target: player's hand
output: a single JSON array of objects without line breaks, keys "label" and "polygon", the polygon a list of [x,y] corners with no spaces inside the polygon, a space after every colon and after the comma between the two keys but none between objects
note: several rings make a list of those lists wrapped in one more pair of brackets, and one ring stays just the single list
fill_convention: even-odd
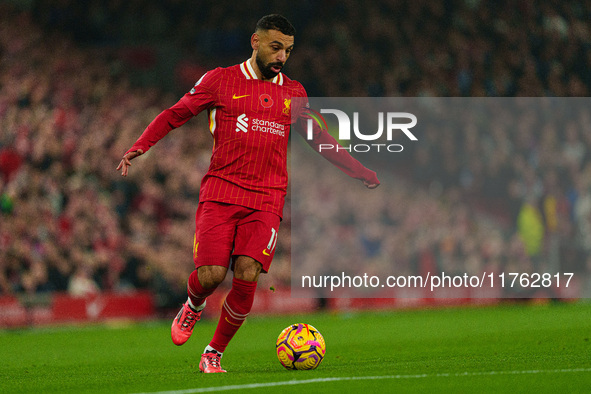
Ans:
[{"label": "player's hand", "polygon": [[374,171],[368,170],[369,172],[368,176],[364,179],[363,180],[363,184],[369,189],[373,189],[377,188],[380,184],[380,182],[377,177],[377,175]]},{"label": "player's hand", "polygon": [[369,189],[373,189],[377,188],[380,184],[378,180],[378,183],[372,183],[365,180],[364,179],[363,184]]},{"label": "player's hand", "polygon": [[131,165],[131,160],[143,154],[143,150],[139,149],[136,151],[130,152],[125,155],[124,156],[116,169],[117,171],[121,170],[121,175],[123,176],[127,176],[128,172],[128,167],[132,166]]}]

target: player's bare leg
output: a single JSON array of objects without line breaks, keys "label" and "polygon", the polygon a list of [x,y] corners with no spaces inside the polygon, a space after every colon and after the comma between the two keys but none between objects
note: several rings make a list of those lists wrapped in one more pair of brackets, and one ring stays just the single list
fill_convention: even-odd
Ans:
[{"label": "player's bare leg", "polygon": [[212,373],[227,372],[221,368],[220,362],[223,352],[248,315],[252,307],[258,279],[262,269],[262,265],[251,257],[245,256],[239,256],[235,259],[234,270],[234,275],[232,287],[225,300],[219,322],[212,340],[205,349],[200,362],[200,371],[207,373]]},{"label": "player's bare leg", "polygon": [[193,272],[189,278],[188,285],[188,298],[173,321],[171,327],[171,336],[174,344],[179,346],[185,343],[191,336],[196,322],[200,320],[202,312],[206,304],[206,299],[217,287],[224,279],[227,271],[227,267],[217,266],[202,266]]},{"label": "player's bare leg", "polygon": [[246,256],[238,256],[235,263],[234,270],[234,277],[243,280],[253,282],[257,282],[262,269],[262,265],[254,259],[250,257]]}]

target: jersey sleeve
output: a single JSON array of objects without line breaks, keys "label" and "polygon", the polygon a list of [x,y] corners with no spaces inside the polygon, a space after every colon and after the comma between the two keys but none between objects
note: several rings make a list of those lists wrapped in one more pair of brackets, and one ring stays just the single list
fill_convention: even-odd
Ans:
[{"label": "jersey sleeve", "polygon": [[145,153],[155,144],[172,130],[181,126],[194,116],[188,107],[181,100],[173,106],[161,112],[147,127],[142,134],[130,149],[125,153],[133,152],[141,149]]},{"label": "jersey sleeve", "polygon": [[311,122],[313,126],[312,140],[307,138],[307,127],[308,119],[312,119],[312,112],[309,107],[309,103],[306,93],[302,86],[300,93],[301,97],[293,98],[298,105],[293,109],[297,111],[294,124],[296,130],[314,150],[342,171],[351,177],[373,184],[379,185],[380,183],[375,172],[362,165],[359,161],[352,157],[346,149],[337,149],[323,150],[319,149],[322,144],[327,144],[336,147],[340,145],[333,136],[316,121]]},{"label": "jersey sleeve", "polygon": [[186,94],[173,106],[160,113],[148,126],[137,141],[126,153],[141,150],[145,153],[155,144],[172,130],[179,127],[198,114],[202,111],[215,105],[217,98],[217,92],[219,88],[220,75],[222,71],[221,67],[207,72],[201,77],[190,91]]},{"label": "jersey sleeve", "polygon": [[181,98],[181,100],[189,109],[195,115],[208,108],[215,106],[217,99],[219,90],[221,75],[223,72],[223,68],[216,68],[216,69],[206,72],[196,83],[192,89]]}]

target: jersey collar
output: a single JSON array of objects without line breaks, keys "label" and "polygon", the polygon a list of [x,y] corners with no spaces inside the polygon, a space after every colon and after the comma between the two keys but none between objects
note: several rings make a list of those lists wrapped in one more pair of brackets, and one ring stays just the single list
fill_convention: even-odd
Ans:
[{"label": "jersey collar", "polygon": [[[246,61],[240,64],[240,69],[241,71],[247,79],[258,79],[256,74],[249,61],[250,60],[246,60]],[[281,85],[283,85],[283,81],[284,79],[281,72],[279,74],[270,81],[272,82]]]}]

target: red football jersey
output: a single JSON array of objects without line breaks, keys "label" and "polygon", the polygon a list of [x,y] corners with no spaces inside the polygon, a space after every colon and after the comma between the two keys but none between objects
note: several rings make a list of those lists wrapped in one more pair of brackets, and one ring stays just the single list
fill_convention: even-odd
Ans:
[{"label": "red football jersey", "polygon": [[215,201],[246,206],[257,210],[270,211],[282,216],[288,176],[286,167],[288,139],[291,121],[291,97],[305,97],[306,93],[301,84],[288,78],[280,73],[270,82],[258,80],[248,60],[240,64],[226,68],[220,68],[207,72],[181,100],[195,116],[203,110],[208,109],[210,131],[214,139],[214,147],[209,169],[201,184],[200,201]]},{"label": "red football jersey", "polygon": [[[226,68],[218,68],[207,72],[179,102],[156,117],[128,152],[140,149],[145,152],[171,130],[180,126],[203,110],[208,109],[210,131],[214,139],[214,146],[209,169],[202,181],[200,192],[200,201],[214,201],[244,206],[254,209],[272,212],[281,217],[288,183],[287,162],[287,149],[291,120],[292,98],[307,96],[302,85],[280,73],[271,81],[263,81],[258,79],[248,60],[240,64]],[[344,150],[320,153],[349,176],[379,184],[375,173],[362,165]],[[327,131],[314,127],[314,140],[306,142],[313,146],[323,143],[338,144]],[[301,104],[307,100],[293,100]],[[299,111],[304,108],[293,108]]]}]

